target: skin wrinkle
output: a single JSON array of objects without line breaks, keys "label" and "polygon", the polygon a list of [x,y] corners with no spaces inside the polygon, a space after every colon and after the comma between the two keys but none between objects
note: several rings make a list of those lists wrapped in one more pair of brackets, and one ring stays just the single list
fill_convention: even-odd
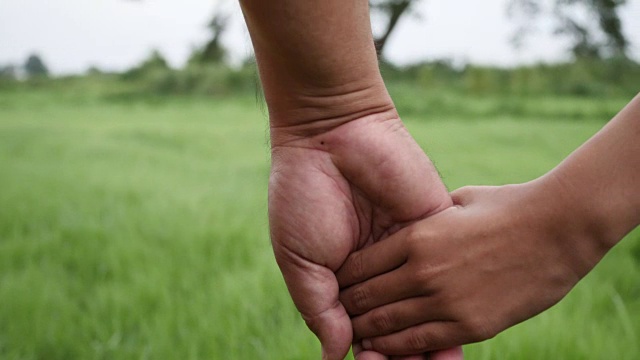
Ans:
[{"label": "skin wrinkle", "polygon": [[[354,239],[361,239],[357,245],[359,247],[376,242],[387,235],[391,234],[391,229],[392,225],[383,227],[379,229],[374,229],[374,224],[383,223],[387,223],[392,224],[394,220],[390,219],[382,221],[369,221],[367,220],[375,218],[379,219],[384,217],[375,213],[383,213],[388,210],[378,205],[382,201],[378,198],[378,202],[377,206],[370,207],[370,214],[368,218],[364,215],[364,213],[358,210],[361,207],[360,203],[367,202],[361,200],[353,201],[354,205],[354,209],[360,224],[369,222],[371,224],[368,233],[359,233]],[[351,182],[351,199],[361,199],[362,195],[355,195],[363,193],[362,189],[354,185],[352,180]],[[357,247],[353,247],[355,251]],[[373,205],[376,205],[375,200]]]},{"label": "skin wrinkle", "polygon": [[[366,242],[359,244],[362,246],[373,243],[378,241],[386,235],[391,234],[390,230],[395,220],[381,215],[389,210],[382,206],[383,200],[382,201],[384,195],[382,191],[377,191],[374,195],[370,197],[370,201],[375,205],[371,207],[370,218],[375,218],[379,219],[386,218],[388,219],[370,222],[369,234],[366,238]],[[352,191],[356,190],[358,193],[363,194],[364,190],[358,186],[352,185]],[[375,228],[375,224],[390,224],[379,228]],[[347,178],[353,184],[355,180]]]},{"label": "skin wrinkle", "polygon": [[[358,205],[363,201],[353,201],[357,198],[353,191],[362,192],[352,182],[350,186],[350,191],[345,191],[344,187],[336,178],[337,175],[322,168],[317,170],[324,174],[333,181],[336,188],[347,198],[351,199],[353,205],[353,211],[356,215],[358,226],[354,226],[354,232],[361,228],[360,224],[366,223],[367,219],[363,214],[361,217],[362,212],[358,211]],[[373,234],[372,230],[370,230],[369,234],[365,235],[359,232],[353,234],[355,239],[362,239],[363,235],[372,240],[371,234]],[[314,151],[327,152],[326,150],[316,149],[317,148],[303,147],[306,149]],[[282,145],[277,148],[284,148],[288,147],[293,148],[300,148],[297,146],[282,146]],[[358,248],[358,244],[354,244],[352,248],[354,250]],[[373,216],[373,209],[372,207],[370,216]],[[339,171],[334,165],[335,170]],[[362,245],[362,241],[358,242]],[[321,264],[325,266],[328,264]],[[331,269],[335,271],[336,269]]]},{"label": "skin wrinkle", "polygon": [[314,270],[318,267],[326,267],[325,265],[314,262],[302,255],[300,255],[295,251],[289,247],[290,246],[286,243],[277,242],[278,247],[273,250],[283,255],[286,260],[291,263],[302,269],[306,269],[310,271]]},{"label": "skin wrinkle", "polygon": [[[354,207],[360,221],[358,225],[359,233],[357,238],[358,242],[352,251],[354,251],[373,241],[372,235],[374,214],[374,207],[363,205],[368,203],[363,196],[362,191],[351,183],[351,191],[353,195],[354,202]],[[366,226],[367,222],[369,225],[368,230]]]},{"label": "skin wrinkle", "polygon": [[[316,105],[311,105],[306,108],[301,107],[287,110],[286,116],[282,116],[274,112],[273,119],[284,117],[292,119],[296,119],[308,128],[313,130],[322,129],[325,133],[338,126],[369,116],[391,111],[393,111],[392,105],[386,104],[369,105],[366,109],[360,109],[347,111],[342,109],[344,107],[351,107],[355,105],[355,101],[342,105],[335,105],[329,106],[325,109],[320,108]],[[339,124],[328,127],[323,123],[328,121]]]},{"label": "skin wrinkle", "polygon": [[380,81],[363,82],[362,79],[355,79],[351,81],[343,81],[339,83],[323,86],[304,84],[297,90],[296,95],[304,99],[321,100],[328,99],[332,101],[329,105],[335,104],[336,100],[339,103],[348,103],[352,97],[358,97],[362,99],[366,99],[367,95],[371,93],[376,93],[385,85]]},{"label": "skin wrinkle", "polygon": [[[380,221],[372,222],[369,230],[369,234],[363,237],[360,233],[354,238],[366,240],[364,242],[360,241],[360,246],[372,243],[387,235],[394,233],[399,226],[393,223],[400,219],[390,219],[381,222],[394,225],[385,226],[379,229],[373,229],[374,223],[380,223]],[[277,145],[273,147],[273,152],[278,152],[285,148],[290,148],[294,149],[299,148],[328,153],[332,153],[327,149],[320,149],[307,144],[317,143],[317,141],[302,139],[300,143],[295,145],[291,144],[282,145]],[[369,218],[381,217],[375,213],[383,213],[389,209],[380,206],[385,189],[376,190],[376,192],[372,198],[373,202],[376,206],[371,208]],[[336,186],[345,196],[353,199],[362,197],[354,195],[354,189],[360,194],[364,193],[362,189],[354,185],[355,179],[346,178],[351,182],[351,193],[349,194],[343,190],[341,185],[335,179],[334,175],[325,170],[319,169],[335,182]],[[393,121],[386,131],[405,134],[406,130],[398,119],[389,119],[385,122]],[[358,217],[360,223],[367,223],[366,216],[361,216],[357,208],[353,208]],[[382,159],[382,162],[372,168],[384,168],[386,163],[392,159]],[[420,219],[430,215],[435,210],[429,210],[417,218]],[[334,142],[330,140],[325,140],[324,143],[328,145]],[[363,201],[354,201],[356,205]],[[332,137],[328,133],[325,137]],[[393,179],[393,177],[387,176],[385,177]],[[339,164],[334,166],[340,166]]]},{"label": "skin wrinkle", "polygon": [[[352,185],[349,186],[349,191],[345,191],[342,186],[338,181],[335,176],[325,173],[335,184],[337,188],[338,187],[345,197],[350,199],[351,201],[353,212],[356,215],[355,218],[359,226],[352,226],[354,232],[353,235],[353,239],[360,239],[362,235],[361,232],[361,228],[360,224],[364,223],[363,222],[358,210],[358,206],[359,202],[355,201],[354,188],[356,188]],[[353,245],[352,249],[356,249],[357,244]],[[331,270],[335,271],[338,269],[333,269]],[[339,172],[337,168],[335,169]]]},{"label": "skin wrinkle", "polygon": [[328,312],[340,308],[341,304],[340,302],[336,300],[333,304],[326,309],[322,310],[317,313],[308,315],[304,314],[301,314],[304,320],[307,324],[312,324],[308,327],[312,327],[315,322],[317,322],[318,318],[320,318]]},{"label": "skin wrinkle", "polygon": [[[298,256],[298,258],[308,261],[313,264],[325,267],[333,271],[337,271],[337,270],[343,261],[337,266],[333,266],[328,263],[325,259],[319,260],[314,258],[315,253],[312,250],[311,253],[305,253],[299,249],[294,250],[286,241],[281,241],[273,240],[278,237],[272,236],[271,235],[272,241],[273,244],[284,248],[289,252]],[[291,225],[289,230],[279,229],[282,233],[281,232],[279,238],[296,239],[301,239],[296,242],[297,244],[306,243],[302,239],[305,237],[295,234],[299,231],[293,231],[294,229],[301,228],[299,224]],[[302,263],[293,262],[299,266]],[[298,259],[289,257],[291,259]]]},{"label": "skin wrinkle", "polygon": [[[373,183],[366,183],[367,188],[365,192],[372,201],[380,207],[383,198],[390,193],[398,193],[406,190],[393,187],[389,188],[375,184],[391,184],[402,183],[402,179],[406,176],[406,172],[396,172],[399,168],[396,164],[391,162],[402,161],[382,154],[378,154],[378,159],[374,159],[381,162],[367,164],[366,166],[371,169],[376,171],[376,181]],[[407,137],[413,141],[399,119],[386,119],[380,129],[376,134],[376,139],[380,139],[395,138],[395,134],[401,137]],[[350,143],[339,142],[335,146],[337,152],[348,155],[341,157],[334,157],[337,168],[347,168],[350,160],[351,148],[358,145]],[[408,214],[398,217],[390,218],[396,222],[406,222],[436,211],[444,209],[447,206],[441,206],[435,209],[429,209],[425,212],[417,214]],[[358,168],[357,171],[344,173],[344,176],[353,183],[361,182],[360,178],[365,178],[368,172]],[[358,126],[369,126],[365,123],[350,123],[350,129],[347,131],[356,131]],[[399,204],[392,204],[393,208],[381,207],[382,210],[395,212],[396,208]],[[366,148],[363,152],[369,152]],[[415,144],[416,149],[420,147]]]},{"label": "skin wrinkle", "polygon": [[[360,109],[363,110],[370,106],[375,106],[391,102],[390,97],[385,88],[381,79],[377,78],[359,78],[353,80],[343,79],[340,84],[324,87],[312,87],[307,84],[292,84],[290,89],[293,90],[268,103],[275,109],[282,107],[288,110],[310,109],[313,110],[318,109],[326,111],[332,109],[342,109],[347,105],[360,104],[358,105],[366,104],[366,106],[350,107],[345,108],[351,111]],[[283,105],[292,105],[287,107]]]},{"label": "skin wrinkle", "polygon": [[[307,224],[301,224],[296,222],[285,229],[279,228],[272,229],[272,240],[279,237],[281,238],[304,239],[306,235],[302,235],[297,232],[303,233]],[[285,201],[287,204],[290,200],[289,197],[281,192],[270,190],[270,201],[276,201],[274,200]],[[278,182],[277,175],[280,171],[276,171],[276,173],[272,175],[270,183],[274,184]],[[300,254],[304,259],[310,260],[314,257],[310,254],[308,255]],[[336,182],[335,188],[341,191],[343,187]],[[320,169],[316,169],[320,174],[325,173]],[[325,266],[329,265],[321,261],[319,263]],[[332,176],[328,176],[332,181],[336,181]],[[274,233],[277,233],[281,236],[274,236]],[[297,241],[298,244],[305,242],[303,241]],[[272,185],[271,189],[278,188]],[[344,194],[346,198],[349,194]],[[300,231],[296,230],[298,229],[303,229]]]},{"label": "skin wrinkle", "polygon": [[[297,89],[296,93],[291,95],[283,99],[284,101],[293,101],[298,107],[290,110],[320,110],[324,112],[328,109],[337,108],[367,100],[371,96],[379,92],[382,84],[363,84],[360,87],[356,82],[351,89],[346,85],[339,87],[320,89],[314,88],[315,92],[305,93],[304,88]],[[382,97],[379,101],[383,103],[389,102],[387,98]],[[364,106],[354,107],[365,111]],[[367,102],[367,108],[375,104]]]},{"label": "skin wrinkle", "polygon": [[[299,110],[292,111],[292,114],[288,114],[285,118],[295,118],[293,119],[307,118],[303,121],[291,124],[280,124],[276,121],[273,121],[271,127],[273,142],[277,144],[279,141],[274,140],[280,137],[286,137],[282,141],[287,142],[293,140],[309,139],[319,135],[326,135],[329,133],[334,132],[342,126],[353,121],[360,121],[369,117],[398,118],[397,113],[392,104],[381,104],[376,106],[372,106],[365,110],[360,110],[338,115],[333,114],[329,115],[324,114],[322,117],[313,117],[298,115],[295,112],[303,112]],[[275,115],[270,115],[273,119],[281,116]]]},{"label": "skin wrinkle", "polygon": [[[401,225],[408,225],[412,220],[390,218],[381,222],[391,224],[378,229],[373,228],[374,223],[379,224],[381,221],[372,222],[369,231],[369,235],[364,237],[366,240],[364,244],[375,242],[386,235],[390,235],[402,226],[394,223],[400,221],[404,223]],[[321,149],[312,145],[318,143],[318,140],[310,139],[302,139],[299,141],[291,140],[295,145],[289,143],[285,145],[275,145],[274,150],[287,147],[294,148],[301,148],[326,152],[330,154],[332,153],[331,147],[334,142],[332,133],[330,132],[320,137],[328,140],[320,140],[326,145]],[[387,118],[381,122],[377,122],[378,125],[388,125],[383,132],[399,134],[403,136],[408,136],[406,129],[398,118]],[[370,198],[376,206],[371,209],[371,217],[378,217],[375,213],[384,213],[389,210],[381,205],[383,196],[389,190],[377,187]],[[389,158],[383,158],[380,163],[374,165],[372,168],[383,169],[387,168],[386,164],[393,160]],[[380,175],[388,181],[399,180],[401,175],[392,172],[387,175]],[[431,209],[419,215],[416,219],[423,219],[433,213],[438,212],[440,208]],[[353,189],[358,189],[358,193],[363,193],[363,189],[352,184],[359,182],[355,178],[351,178],[347,175],[347,180],[349,180]],[[359,126],[368,126],[368,124],[380,120],[369,118],[358,120],[365,123]],[[340,167],[339,159],[334,158],[335,167]],[[325,171],[325,174],[334,179],[333,175]],[[347,196],[341,186],[336,186]],[[359,212],[355,209],[359,219],[361,219]],[[351,199],[355,198],[352,190]],[[363,237],[360,235],[356,237],[362,239]]]}]

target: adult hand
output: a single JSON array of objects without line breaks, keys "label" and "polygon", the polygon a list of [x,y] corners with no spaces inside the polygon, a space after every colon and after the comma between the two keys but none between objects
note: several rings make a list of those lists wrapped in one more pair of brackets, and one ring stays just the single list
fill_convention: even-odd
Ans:
[{"label": "adult hand", "polygon": [[557,181],[548,177],[525,184],[497,187],[467,187],[451,193],[455,206],[400,231],[388,238],[350,256],[337,274],[342,291],[339,298],[349,314],[354,315],[353,326],[356,340],[363,340],[364,348],[387,354],[400,355],[435,350],[488,339],[505,329],[539,313],[555,304],[596,264],[606,251],[603,247],[593,246],[594,227],[574,217],[575,213],[566,210],[571,201],[561,195]]},{"label": "adult hand", "polygon": [[[393,110],[363,117],[329,129],[319,129],[317,123],[311,132],[300,126],[272,128],[272,170],[269,189],[269,213],[272,243],[276,258],[294,302],[309,327],[319,338],[322,344],[324,359],[342,359],[348,353],[352,340],[351,319],[338,299],[339,287],[334,272],[338,270],[350,253],[379,241],[415,220],[422,219],[448,208],[453,203],[432,164],[404,127]],[[354,347],[359,360],[387,359],[385,355],[369,351],[360,352]],[[458,359],[462,357],[460,348],[435,354],[435,359]],[[383,259],[387,254],[379,254]]]}]

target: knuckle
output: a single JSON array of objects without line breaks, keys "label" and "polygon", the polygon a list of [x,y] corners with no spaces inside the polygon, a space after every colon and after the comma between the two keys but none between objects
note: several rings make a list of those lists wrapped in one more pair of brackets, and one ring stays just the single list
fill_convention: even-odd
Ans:
[{"label": "knuckle", "polygon": [[452,192],[452,195],[455,194],[463,196],[471,193],[478,187],[474,186],[464,186]]},{"label": "knuckle", "polygon": [[406,229],[406,234],[405,239],[407,247],[411,250],[416,250],[420,245],[420,243],[422,243],[425,236],[421,230],[417,227],[411,227]]},{"label": "knuckle", "polygon": [[409,351],[417,353],[427,351],[429,348],[428,344],[429,344],[427,337],[423,334],[417,331],[411,331],[407,338],[406,347]]},{"label": "knuckle", "polygon": [[493,326],[488,322],[484,319],[480,318],[476,318],[468,322],[465,329],[468,334],[470,341],[474,342],[478,342],[490,339],[496,336],[497,332]]},{"label": "knuckle", "polygon": [[350,263],[349,272],[353,280],[354,278],[357,282],[357,280],[361,280],[364,276],[364,265],[362,255],[358,253],[353,253],[351,256]]},{"label": "knuckle", "polygon": [[432,269],[428,267],[421,267],[415,271],[415,285],[414,283],[415,288],[419,290],[424,294],[431,294],[433,291],[433,286],[436,275]]},{"label": "knuckle", "polygon": [[358,287],[354,289],[350,298],[351,299],[350,303],[353,312],[360,313],[366,311],[369,303],[369,299],[368,290],[364,287]]},{"label": "knuckle", "polygon": [[393,329],[394,323],[390,313],[386,311],[377,311],[372,314],[371,321],[371,325],[373,329],[379,333],[386,333]]},{"label": "knuckle", "polygon": [[439,238],[440,231],[434,228],[430,228],[415,226],[414,227],[406,228],[404,236],[404,244],[402,244],[407,250],[408,255],[428,255],[432,241]]},{"label": "knuckle", "polygon": [[465,204],[467,199],[469,199],[478,188],[477,186],[465,186],[463,187],[458,189],[454,191],[450,194],[454,205],[463,205]]}]

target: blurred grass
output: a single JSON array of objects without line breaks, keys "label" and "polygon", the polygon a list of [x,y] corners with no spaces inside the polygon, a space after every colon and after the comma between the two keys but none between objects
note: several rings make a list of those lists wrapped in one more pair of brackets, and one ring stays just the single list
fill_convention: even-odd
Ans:
[{"label": "blurred grass", "polygon": [[[95,96],[104,91],[99,83],[79,83],[41,90],[38,86],[0,92],[0,359],[319,359],[319,346],[294,309],[271,253],[267,232],[266,193],[268,170],[267,120],[254,99],[240,97],[221,99],[152,97],[131,99]],[[420,98],[409,88],[397,87],[391,90],[404,109],[407,126],[436,163],[450,189],[469,184],[498,184],[527,181],[546,172],[598,129],[627,99],[537,97],[532,100],[521,99],[521,116],[500,109],[506,101],[495,98],[436,94]],[[468,359],[638,359],[640,353],[640,232],[633,233],[618,247],[557,307],[486,342],[466,347]],[[449,105],[427,106],[435,98],[449,98]],[[580,111],[580,117],[565,116]]]}]

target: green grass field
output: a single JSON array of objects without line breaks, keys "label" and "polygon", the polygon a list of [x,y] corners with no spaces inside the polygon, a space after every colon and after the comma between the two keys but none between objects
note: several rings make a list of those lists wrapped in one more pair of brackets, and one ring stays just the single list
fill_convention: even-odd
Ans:
[{"label": "green grass field", "polygon": [[[269,164],[266,116],[254,100],[165,99],[151,102],[78,101],[52,93],[0,93],[0,359],[319,359],[319,346],[293,307],[272,255],[267,232],[266,192]],[[635,232],[619,245],[564,301],[549,311],[486,342],[465,347],[468,359],[640,359],[640,232]],[[492,115],[474,119],[466,113],[436,115],[413,111],[404,121],[435,162],[451,190],[466,184],[499,184],[527,181],[549,170],[609,120],[597,113],[591,118],[565,119],[563,113],[520,117]],[[585,102],[598,109],[596,100],[550,99],[531,110],[549,103],[582,109]],[[625,98],[613,103],[620,108]]]}]

